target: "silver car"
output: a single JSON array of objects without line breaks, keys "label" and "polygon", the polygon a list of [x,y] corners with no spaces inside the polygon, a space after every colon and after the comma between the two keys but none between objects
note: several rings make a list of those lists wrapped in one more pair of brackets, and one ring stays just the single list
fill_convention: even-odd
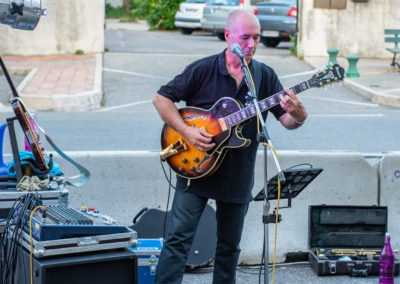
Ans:
[{"label": "silver car", "polygon": [[297,31],[297,0],[269,0],[257,4],[257,8],[258,12],[257,16],[260,22],[261,30],[261,42],[268,47],[275,47],[282,41],[290,41],[290,35],[295,35]]},{"label": "silver car", "polygon": [[179,8],[175,15],[175,26],[179,29],[182,34],[191,34],[195,30],[201,29],[201,24],[200,22],[203,14],[203,10],[205,5],[206,0],[187,0],[179,4]]},{"label": "silver car", "polygon": [[240,9],[247,9],[251,11],[256,14],[257,12],[255,4],[264,0],[207,0],[203,13],[203,16],[201,22],[201,26],[203,30],[215,33],[220,40],[225,40],[224,32],[226,23],[228,16],[233,10]]}]

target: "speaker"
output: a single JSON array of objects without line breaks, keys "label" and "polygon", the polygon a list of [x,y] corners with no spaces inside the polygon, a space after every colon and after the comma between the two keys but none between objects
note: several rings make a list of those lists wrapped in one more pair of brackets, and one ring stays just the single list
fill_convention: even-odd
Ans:
[{"label": "speaker", "polygon": [[[104,284],[137,284],[138,280],[137,265],[137,255],[126,249],[120,250],[113,250],[91,253],[68,255],[38,259],[33,258],[33,283],[36,284],[85,284],[89,283]],[[30,253],[23,248],[19,248],[14,284],[26,283],[30,283]]]}]

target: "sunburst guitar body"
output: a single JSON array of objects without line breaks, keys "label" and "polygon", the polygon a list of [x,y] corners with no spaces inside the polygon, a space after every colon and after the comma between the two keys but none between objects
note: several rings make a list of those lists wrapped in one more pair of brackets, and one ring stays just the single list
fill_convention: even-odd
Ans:
[{"label": "sunburst guitar body", "polygon": [[206,130],[209,134],[213,135],[212,142],[216,144],[214,148],[207,152],[202,152],[195,147],[173,128],[165,124],[162,131],[161,141],[161,145],[164,150],[161,156],[177,174],[183,177],[195,179],[209,175],[217,169],[222,161],[227,149],[244,147],[250,143],[250,140],[240,137],[241,125],[232,128],[228,128],[221,124],[221,119],[230,114],[241,110],[241,104],[232,98],[227,97],[221,99],[209,110],[193,107],[187,107],[179,109],[180,114],[185,123],[192,127]]},{"label": "sunburst guitar body", "polygon": [[[190,179],[195,179],[205,177],[210,175],[216,171],[221,163],[228,149],[245,147],[250,144],[250,140],[241,136],[241,129],[244,122],[257,115],[256,108],[254,104],[244,107],[240,103],[233,99],[228,97],[224,97],[217,101],[209,110],[193,107],[186,107],[178,110],[184,122],[189,126],[206,130],[209,134],[213,135],[212,142],[215,143],[215,147],[207,152],[200,151],[178,132],[165,123],[161,135],[161,144],[162,150],[160,154],[161,159],[167,161],[172,170],[176,172],[179,176]],[[337,64],[336,64],[316,74],[310,79],[290,88],[293,93],[297,94],[312,87],[320,87],[343,80],[345,70]],[[280,103],[280,95],[288,95],[282,91],[258,102],[261,113]]]}]

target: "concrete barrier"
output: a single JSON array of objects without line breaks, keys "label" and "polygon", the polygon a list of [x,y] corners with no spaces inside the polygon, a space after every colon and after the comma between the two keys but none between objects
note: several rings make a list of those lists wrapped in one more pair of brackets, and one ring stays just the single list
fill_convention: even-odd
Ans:
[{"label": "concrete barrier", "polygon": [[[351,152],[278,151],[282,169],[294,166],[301,163],[308,163],[315,167],[323,167],[323,172],[300,194],[293,201],[291,208],[279,210],[283,220],[278,226],[277,253],[277,262],[284,261],[286,252],[307,251],[308,213],[308,206],[324,204],[333,205],[376,205],[378,198],[378,163],[369,164],[361,153]],[[90,170],[92,174],[90,181],[83,188],[69,188],[70,205],[74,207],[85,205],[97,208],[102,212],[111,216],[124,224],[130,225],[137,212],[144,207],[166,209],[168,194],[168,185],[160,165],[158,152],[122,151],[120,152],[72,152],[67,154]],[[260,263],[262,254],[263,238],[262,208],[264,202],[252,202],[246,218],[244,232],[241,244],[242,250],[240,262],[250,264]],[[258,154],[256,166],[256,177],[253,195],[257,194],[263,187],[263,155],[262,151]],[[68,176],[74,175],[77,170],[56,155],[55,160],[61,165],[61,169]],[[274,226],[272,223],[269,227],[269,236],[270,260],[272,262],[274,238]],[[272,177],[276,172],[271,155],[268,159],[268,176]],[[275,201],[271,202],[270,214],[276,205]],[[285,206],[287,200],[281,200],[281,206]],[[168,165],[164,165],[168,173]]]},{"label": "concrete barrier", "polygon": [[379,186],[380,194],[380,205],[384,206],[388,206],[388,231],[391,235],[391,243],[392,249],[400,249],[400,222],[399,224],[400,208],[399,204],[400,198],[400,152],[393,152],[389,153],[385,153],[385,154],[381,161],[379,174],[380,178]]}]

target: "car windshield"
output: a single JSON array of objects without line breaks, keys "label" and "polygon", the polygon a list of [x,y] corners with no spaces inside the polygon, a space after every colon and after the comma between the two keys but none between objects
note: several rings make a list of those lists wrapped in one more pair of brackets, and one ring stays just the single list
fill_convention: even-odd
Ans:
[{"label": "car windshield", "polygon": [[226,6],[238,6],[239,4],[239,0],[210,0],[207,3],[207,5]]},{"label": "car windshield", "polygon": [[183,2],[187,3],[204,3],[207,1],[205,0],[187,0]]}]

